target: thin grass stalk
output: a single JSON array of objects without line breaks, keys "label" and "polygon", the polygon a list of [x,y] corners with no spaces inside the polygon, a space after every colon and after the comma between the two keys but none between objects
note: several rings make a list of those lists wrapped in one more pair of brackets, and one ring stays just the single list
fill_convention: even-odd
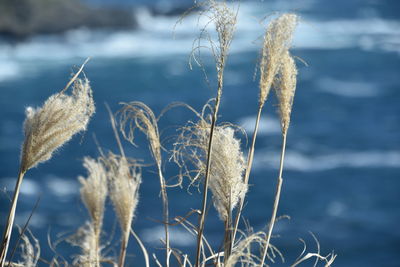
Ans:
[{"label": "thin grass stalk", "polygon": [[96,251],[95,260],[95,265],[96,267],[100,267],[100,241],[101,229],[100,229],[96,227],[94,230],[95,236],[95,247]]},{"label": "thin grass stalk", "polygon": [[165,235],[166,255],[166,266],[168,267],[169,265],[170,248],[169,235],[169,231],[168,227],[169,223],[169,211],[168,196],[167,194],[165,180],[162,173],[161,166],[161,165],[157,163],[158,172],[160,181],[163,206],[163,220],[165,231]]},{"label": "thin grass stalk", "polygon": [[[244,183],[247,185],[249,181],[250,172],[251,172],[254,155],[256,139],[258,132],[259,124],[264,104],[260,103],[259,105],[255,126],[253,132],[252,140],[247,159],[247,164],[244,179]],[[245,199],[245,195],[244,197],[240,199],[240,202],[237,211],[236,217],[234,222],[234,226],[232,236],[232,242],[231,246],[233,246],[235,242],[235,239],[238,228],[238,226],[243,208]]]},{"label": "thin grass stalk", "polygon": [[233,244],[232,246],[232,213],[230,208],[228,211],[227,221],[226,219],[225,223],[225,227],[224,244],[224,262],[225,264],[231,254]]},{"label": "thin grass stalk", "polygon": [[[216,100],[213,114],[211,124],[209,141],[207,155],[207,160],[205,176],[204,180],[203,195],[202,204],[201,215],[199,219],[199,226],[197,242],[196,257],[196,262],[194,266],[199,267],[200,259],[200,253],[202,242],[203,230],[204,232],[205,215],[207,202],[209,175],[210,177],[211,156],[212,146],[212,142],[219,109],[221,96],[222,96],[223,78],[223,72],[220,72],[218,76],[218,88]],[[224,59],[221,63],[224,64]]]},{"label": "thin grass stalk", "polygon": [[96,267],[100,267],[101,266],[100,263],[99,251],[100,245],[100,234],[95,231],[95,246],[96,252],[95,265]]},{"label": "thin grass stalk", "polygon": [[277,182],[276,192],[275,197],[272,213],[271,220],[269,224],[268,234],[266,236],[266,243],[263,252],[262,260],[260,266],[262,267],[264,264],[268,251],[269,244],[273,229],[276,218],[280,197],[283,180],[282,176],[283,172],[284,156],[285,156],[286,144],[287,131],[282,132],[282,147],[280,160],[279,175]]},{"label": "thin grass stalk", "polygon": [[18,176],[17,182],[15,188],[10,210],[8,214],[7,223],[6,221],[6,226],[2,239],[2,244],[0,258],[0,267],[4,267],[10,240],[12,232],[12,228],[14,223],[16,209],[17,207],[17,203],[21,185],[22,183],[25,172],[21,171],[20,169]]},{"label": "thin grass stalk", "polygon": [[[159,175],[163,206],[163,216],[165,231],[166,261],[166,266],[169,266],[170,247],[168,225],[169,221],[168,200],[165,180],[162,174],[162,168],[161,147],[159,133],[157,123],[157,119],[151,109],[141,102],[134,101],[130,103],[123,103],[125,107],[120,111],[121,113],[120,129],[126,139],[133,144],[134,130],[137,128],[145,134],[149,140],[150,150],[155,161],[156,162]],[[130,128],[128,135],[125,131],[125,125]],[[134,128],[132,124],[136,125]]]}]

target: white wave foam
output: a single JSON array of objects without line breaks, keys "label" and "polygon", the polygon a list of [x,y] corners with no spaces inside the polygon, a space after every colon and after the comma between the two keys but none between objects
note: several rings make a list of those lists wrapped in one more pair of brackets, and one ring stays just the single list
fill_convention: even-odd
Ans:
[{"label": "white wave foam", "polygon": [[378,95],[380,90],[377,85],[361,81],[346,81],[338,80],[326,77],[318,80],[317,83],[317,87],[326,92],[337,95],[349,97],[372,97]]},{"label": "white wave foam", "polygon": [[73,195],[75,195],[79,193],[79,186],[77,181],[73,180],[65,179],[52,175],[47,175],[46,179],[45,177],[46,182],[46,186],[48,187],[50,193],[62,198],[69,197]]},{"label": "white wave foam", "polygon": [[[35,212],[34,214],[31,218],[29,222],[29,227],[32,228],[32,227],[39,228],[43,228],[47,226],[46,223],[47,223],[46,219],[44,215],[36,211]],[[27,221],[32,211],[28,211],[26,212],[17,212],[15,215],[15,221],[16,225],[18,225],[22,227]]]},{"label": "white wave foam", "polygon": [[328,215],[333,216],[340,216],[345,212],[347,208],[346,204],[340,201],[335,200],[335,201],[330,202],[327,207],[326,211]]},{"label": "white wave foam", "polygon": [[[267,116],[265,116],[260,119],[258,134],[260,136],[272,134],[280,134],[281,132],[281,128],[280,123],[278,119]],[[248,135],[253,133],[256,119],[256,117],[254,116],[249,116],[239,119],[239,120],[237,124],[242,127],[244,128]]]},{"label": "white wave foam", "polygon": [[[28,177],[25,177],[21,186],[20,191],[21,194],[29,196],[37,196],[39,193],[40,189],[38,182]],[[6,191],[13,191],[17,180],[17,177],[5,177],[0,179],[0,186],[1,188],[5,188]]]},{"label": "white wave foam", "polygon": [[[169,228],[170,238],[170,240],[171,244],[179,246],[194,246],[195,244],[195,239],[191,234],[184,230],[172,228]],[[141,236],[145,242],[147,242],[155,244],[159,244],[161,238],[162,240],[165,236],[165,231],[164,227],[160,226],[155,226],[157,227],[146,229],[145,229],[141,232]]]},{"label": "white wave foam", "polygon": [[[0,82],[4,81],[18,77],[18,75],[20,71],[19,65],[15,62],[11,61],[0,61]],[[0,45],[0,50],[2,49]]]},{"label": "white wave foam", "polygon": [[[174,26],[180,17],[153,16],[145,9],[137,11],[139,29],[134,31],[103,32],[80,29],[70,31],[60,36],[37,36],[26,42],[13,45],[4,43],[0,45],[0,81],[18,77],[19,72],[27,75],[26,62],[35,63],[35,68],[48,66],[50,61],[56,64],[76,62],[76,58],[84,58],[88,57],[99,58],[121,57],[126,58],[148,57],[153,58],[175,55],[188,55],[192,49],[193,41],[198,35],[200,29],[205,23],[205,18],[198,20],[197,15],[189,15],[182,22],[177,24],[174,32]],[[295,34],[294,43],[295,48],[329,49],[350,48],[359,48],[364,50],[400,52],[400,38],[398,32],[400,22],[378,18],[338,20],[323,21],[304,16]],[[285,6],[273,6],[260,2],[243,2],[240,6],[237,29],[231,49],[231,53],[252,52],[258,51],[260,47],[260,40],[265,30],[259,21],[263,16],[273,14],[272,10],[286,10]],[[308,6],[312,6],[312,1],[303,1]],[[274,16],[268,16],[268,20]]]},{"label": "white wave foam", "polygon": [[[305,172],[322,171],[340,168],[400,168],[400,151],[356,151],[338,152],[329,154],[309,156],[296,151],[287,150],[285,157],[285,169]],[[259,152],[261,151],[255,153],[254,162],[254,169],[275,168],[279,167],[279,152]]]},{"label": "white wave foam", "polygon": [[[380,18],[376,18],[345,20],[317,21],[305,18],[300,24],[294,39],[295,46],[299,48],[311,48],[330,49],[351,48],[355,47],[365,50],[377,50],[390,51],[389,44],[398,43],[399,39],[398,34],[398,30],[400,27],[400,22],[392,20],[387,20]],[[397,46],[397,52],[400,52],[400,48]]]}]

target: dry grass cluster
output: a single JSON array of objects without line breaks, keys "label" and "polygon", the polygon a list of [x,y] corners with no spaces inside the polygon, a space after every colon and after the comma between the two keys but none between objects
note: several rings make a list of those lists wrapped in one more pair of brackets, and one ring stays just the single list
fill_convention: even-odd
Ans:
[{"label": "dry grass cluster", "polygon": [[[270,243],[276,218],[282,186],[286,140],[296,88],[297,70],[295,61],[290,52],[292,36],[299,19],[295,14],[284,14],[272,20],[266,30],[260,54],[259,71],[260,77],[257,115],[248,153],[244,153],[240,138],[243,131],[233,124],[217,122],[224,84],[224,72],[236,26],[238,10],[224,1],[208,0],[202,3],[203,8],[200,14],[209,18],[209,24],[215,24],[216,39],[203,28],[199,39],[206,40],[215,59],[217,79],[215,98],[206,103],[200,113],[189,107],[197,116],[197,122],[190,121],[178,129],[171,151],[163,147],[158,124],[159,119],[147,105],[137,101],[124,103],[115,116],[110,113],[111,124],[119,149],[119,154],[105,153],[99,148],[99,158],[84,157],[83,165],[87,170],[87,177],[79,177],[81,199],[87,209],[90,219],[71,236],[66,239],[69,243],[80,248],[80,253],[69,260],[56,257],[50,260],[41,259],[39,242],[33,236],[30,231],[23,228],[20,235],[22,241],[20,262],[13,261],[14,249],[8,259],[8,250],[20,188],[25,172],[52,157],[54,151],[63,145],[77,133],[85,130],[95,110],[89,80],[78,78],[83,66],[73,77],[64,90],[52,96],[39,108],[28,108],[24,125],[25,138],[22,147],[21,166],[1,246],[0,266],[35,266],[41,261],[51,266],[78,266],[97,267],[110,265],[121,267],[125,266],[130,236],[134,238],[143,252],[145,266],[265,266],[273,263],[277,254],[283,257],[280,251]],[[282,129],[282,149],[274,203],[270,219],[266,226],[267,230],[254,233],[250,230],[238,229],[246,195],[249,191],[249,183],[258,128],[264,105],[272,88],[277,96]],[[160,261],[154,253],[151,264],[149,253],[132,226],[139,201],[139,194],[142,176],[140,161],[126,157],[120,135],[133,146],[137,131],[147,136],[149,149],[155,163],[159,179],[162,202],[165,235],[161,242],[164,258]],[[188,207],[188,216],[170,219],[169,215],[168,188],[174,185],[168,185],[163,172],[163,164],[174,164],[180,168],[178,185],[188,177],[190,185],[197,185],[202,194],[202,206],[197,208]],[[207,194],[210,189],[212,194],[213,204],[224,224],[224,236],[222,248],[215,250],[204,234],[206,223]],[[120,225],[120,241],[114,246],[119,248],[119,257],[109,253],[110,244],[105,240],[103,220],[108,198]],[[197,239],[196,251],[182,251],[172,247],[169,240],[171,226],[180,225]],[[327,266],[331,265],[337,255],[320,256],[319,250],[314,253],[303,254],[291,266],[295,266],[311,258],[321,261]],[[191,222],[192,215],[198,215],[197,225]],[[65,93],[71,83],[73,87],[71,96]],[[198,52],[202,44],[193,49]]]}]

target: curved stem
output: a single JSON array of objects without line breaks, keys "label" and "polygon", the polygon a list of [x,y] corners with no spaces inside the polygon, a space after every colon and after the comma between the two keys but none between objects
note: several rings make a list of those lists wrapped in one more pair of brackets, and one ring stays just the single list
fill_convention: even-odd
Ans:
[{"label": "curved stem", "polygon": [[8,216],[5,229],[2,240],[0,256],[0,266],[3,267],[5,263],[8,249],[11,236],[12,232],[12,228],[14,223],[16,209],[17,207],[17,203],[20,190],[20,187],[22,183],[25,172],[23,172],[20,170],[15,188],[13,197],[10,210]]},{"label": "curved stem", "polygon": [[272,234],[273,227],[275,222],[280,198],[281,190],[283,180],[282,176],[284,159],[286,146],[286,140],[287,132],[283,132],[283,135],[281,155],[280,162],[279,175],[277,183],[275,198],[272,213],[271,220],[269,224],[269,228],[268,233],[266,237],[266,244],[264,248],[262,259],[262,261],[260,265],[262,267],[265,261],[267,254],[271,236]]},{"label": "curved stem", "polygon": [[[249,150],[249,154],[248,154],[246,170],[244,179],[244,183],[248,186],[250,172],[251,172],[254,155],[256,139],[258,131],[260,119],[261,119],[261,115],[263,108],[263,104],[260,103],[258,110],[256,121],[253,133],[251,146]],[[244,195],[244,197],[240,199],[240,201],[234,223],[234,225],[232,237],[232,247],[234,243],[238,227],[238,226],[243,208],[245,197]]]},{"label": "curved stem", "polygon": [[149,258],[148,253],[144,245],[137,234],[131,229],[130,231],[131,233],[134,237],[138,243],[143,253],[146,267],[150,267]]}]

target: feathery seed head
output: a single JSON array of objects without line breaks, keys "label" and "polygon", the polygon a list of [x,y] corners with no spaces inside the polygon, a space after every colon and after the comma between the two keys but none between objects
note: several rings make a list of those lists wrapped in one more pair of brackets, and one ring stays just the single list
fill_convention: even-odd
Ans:
[{"label": "feathery seed head", "polygon": [[212,13],[210,20],[214,22],[218,36],[219,46],[219,55],[218,60],[222,61],[226,57],[236,28],[237,18],[236,13],[232,9],[227,6],[226,2],[219,2],[211,0],[209,2],[210,7],[209,8],[211,15]]},{"label": "feathery seed head", "polygon": [[110,197],[111,199],[122,229],[125,232],[129,232],[134,215],[135,210],[138,203],[138,192],[141,182],[141,174],[135,164],[129,163],[127,159],[110,153],[108,157],[104,159],[106,165],[108,170],[107,174],[110,186]]},{"label": "feathery seed head", "polygon": [[80,194],[83,201],[90,214],[92,221],[93,227],[96,235],[99,235],[102,226],[104,211],[104,206],[107,195],[107,174],[104,165],[100,161],[93,159],[89,157],[84,157],[84,167],[87,169],[88,175],[86,179],[83,177],[78,177],[81,184]]},{"label": "feathery seed head", "polygon": [[260,66],[260,96],[259,101],[262,106],[265,103],[275,77],[278,72],[283,59],[284,55],[289,49],[291,45],[293,33],[298,22],[298,17],[294,14],[284,14],[271,22],[268,27],[264,38],[263,49],[262,47]]},{"label": "feathery seed head", "polygon": [[294,98],[296,87],[296,83],[297,69],[294,60],[288,51],[285,52],[280,69],[274,85],[275,91],[279,101],[279,111],[281,119],[282,130],[283,134],[287,132],[290,122],[290,117]]},{"label": "feathery seed head", "polygon": [[254,233],[245,238],[238,243],[233,249],[232,253],[229,257],[225,263],[224,267],[232,267],[237,266],[240,261],[242,267],[245,262],[245,266],[258,266],[257,262],[258,258],[254,253],[254,248],[256,244],[262,248],[265,244],[265,233],[260,232],[258,233]]},{"label": "feathery seed head", "polygon": [[96,267],[99,259],[101,259],[101,249],[103,248],[97,246],[97,237],[93,225],[88,222],[85,225],[78,229],[78,231],[72,236],[67,239],[69,243],[75,246],[80,247],[81,251],[80,255],[74,256],[73,266],[86,267]]},{"label": "feathery seed head", "polygon": [[11,266],[13,266],[36,267],[38,263],[40,256],[40,247],[39,242],[33,235],[29,229],[25,231],[30,235],[24,234],[21,237],[22,242],[20,246],[21,250],[21,256],[22,262],[15,264],[11,263]]},{"label": "feathery seed head", "polygon": [[95,111],[91,88],[87,79],[83,80],[79,79],[74,82],[72,95],[67,95],[62,92],[49,97],[42,107],[36,109],[31,107],[27,108],[26,113],[26,119],[24,123],[24,129],[25,139],[22,147],[21,164],[21,171],[24,172],[42,162],[46,161],[51,158],[53,152],[71,139],[74,134],[86,130],[87,125],[90,118]]},{"label": "feathery seed head", "polygon": [[[243,154],[240,148],[240,140],[234,137],[235,129],[228,125],[222,125],[215,128],[213,141],[209,182],[209,186],[212,192],[214,205],[218,212],[221,219],[225,221],[240,199],[243,198],[247,191],[247,186],[243,181],[243,174],[245,167],[245,162]],[[181,166],[187,166],[182,161],[190,162],[196,168],[194,177],[191,176],[192,171],[187,171],[187,176],[191,177],[194,182],[205,175],[206,167],[207,153],[210,130],[210,124],[204,120],[200,120],[198,123],[183,128],[174,149],[174,160]]]},{"label": "feathery seed head", "polygon": [[138,129],[146,135],[149,142],[150,149],[155,160],[158,165],[161,166],[161,150],[160,137],[157,124],[157,120],[152,110],[148,106],[141,102],[136,101],[128,103],[123,103],[123,108],[119,111],[120,115],[120,129],[125,139],[134,144],[134,135],[135,129]]},{"label": "feathery seed head", "polygon": [[[201,66],[202,64],[197,60],[196,51],[200,57],[201,48],[205,46],[202,43],[203,40],[209,43],[209,48],[216,62],[216,67],[219,78],[217,79],[222,79],[222,74],[225,68],[226,60],[236,27],[237,21],[237,11],[227,5],[226,1],[205,0],[197,5],[203,7],[199,13],[200,17],[206,18],[205,24],[201,29],[199,36],[193,44],[190,65],[192,59]],[[214,41],[214,36],[209,33],[207,28],[211,25],[214,25],[217,36]]]}]

